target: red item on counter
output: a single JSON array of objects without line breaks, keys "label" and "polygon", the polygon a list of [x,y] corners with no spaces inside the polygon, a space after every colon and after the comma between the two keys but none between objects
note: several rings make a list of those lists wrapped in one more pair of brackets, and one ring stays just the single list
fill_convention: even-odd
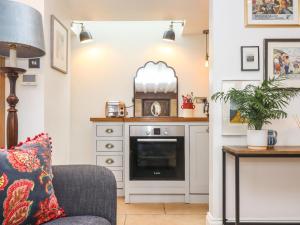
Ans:
[{"label": "red item on counter", "polygon": [[193,103],[185,102],[184,102],[181,107],[183,109],[195,109],[195,105]]}]

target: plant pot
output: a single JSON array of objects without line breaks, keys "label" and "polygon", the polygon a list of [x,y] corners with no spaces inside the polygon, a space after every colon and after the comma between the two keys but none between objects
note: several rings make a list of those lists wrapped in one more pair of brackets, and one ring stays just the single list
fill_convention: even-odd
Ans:
[{"label": "plant pot", "polygon": [[193,117],[194,113],[194,109],[183,109],[183,111],[182,115],[184,118],[188,118]]},{"label": "plant pot", "polygon": [[266,150],[268,145],[268,130],[248,130],[247,133],[247,139],[248,147],[249,149],[262,150]]}]

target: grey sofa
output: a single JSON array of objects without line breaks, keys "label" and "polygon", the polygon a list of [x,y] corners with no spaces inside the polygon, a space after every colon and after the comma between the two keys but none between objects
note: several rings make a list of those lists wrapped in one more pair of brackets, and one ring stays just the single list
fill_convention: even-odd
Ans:
[{"label": "grey sofa", "polygon": [[67,166],[53,166],[53,172],[54,176],[53,183],[55,192],[60,205],[65,210],[67,217],[58,219],[45,224],[47,225],[116,225],[116,183],[115,178],[111,171],[105,168],[96,166],[74,165],[69,165]]}]

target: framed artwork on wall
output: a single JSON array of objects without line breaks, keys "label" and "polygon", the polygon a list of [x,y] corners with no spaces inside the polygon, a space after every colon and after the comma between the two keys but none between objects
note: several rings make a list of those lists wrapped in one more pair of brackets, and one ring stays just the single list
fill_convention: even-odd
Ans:
[{"label": "framed artwork on wall", "polygon": [[264,39],[264,57],[265,61],[264,76],[265,79],[274,79],[281,80],[283,86],[288,87],[300,87],[300,39]]},{"label": "framed artwork on wall", "polygon": [[[228,102],[226,103],[222,103],[222,135],[227,136],[242,136],[247,135],[248,125],[242,122],[243,119],[241,118],[240,114],[236,108],[236,105],[232,102]],[[243,89],[248,85],[259,85],[261,81],[255,80],[224,80],[222,84],[222,92],[226,92],[233,88],[238,89]]]},{"label": "framed artwork on wall", "polygon": [[51,17],[51,67],[61,72],[66,74],[68,70],[68,30],[53,14]]},{"label": "framed artwork on wall", "polygon": [[248,27],[257,27],[261,26],[265,27],[270,26],[299,26],[300,21],[299,18],[299,0],[245,0],[245,25]]},{"label": "framed artwork on wall", "polygon": [[242,46],[241,49],[241,70],[244,71],[259,71],[260,69],[260,59],[259,46]]}]

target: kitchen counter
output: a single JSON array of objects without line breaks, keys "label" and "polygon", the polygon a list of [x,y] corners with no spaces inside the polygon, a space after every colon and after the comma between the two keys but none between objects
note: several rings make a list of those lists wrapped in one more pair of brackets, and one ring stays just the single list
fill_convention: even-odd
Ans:
[{"label": "kitchen counter", "polygon": [[193,117],[189,118],[179,117],[133,117],[127,118],[128,117],[124,118],[90,118],[90,121],[93,122],[209,122],[209,118],[205,117]]},{"label": "kitchen counter", "polygon": [[[209,155],[209,133],[208,118],[203,118],[195,117],[191,118],[175,117],[138,117],[134,118],[89,118],[93,124],[94,134],[93,149],[96,165],[106,167],[114,173],[117,183],[117,192],[118,196],[125,196],[125,203],[148,203],[153,202],[153,199],[158,202],[204,203],[208,203],[209,181],[209,167],[208,163]],[[141,171],[135,160],[130,161],[132,152],[138,153],[137,149],[142,149],[149,141],[152,146],[154,138],[159,140],[159,145],[154,145],[150,148],[159,148],[160,150],[154,152],[166,151],[155,165],[156,170],[143,173],[152,179],[146,180],[136,178],[130,179],[130,170]],[[159,176],[164,173],[165,163],[171,153],[172,157],[177,154],[183,162],[177,164],[177,159],[175,167],[186,175],[184,179],[172,180],[172,178],[165,177],[164,179],[155,180],[152,176]],[[142,129],[135,134],[150,140],[138,146],[138,137],[134,135],[133,129]],[[153,158],[150,150],[149,157],[143,156],[146,162],[148,158],[156,160],[157,156]],[[148,130],[150,129],[154,137],[148,139]],[[164,131],[154,133],[154,128]],[[171,145],[167,140],[171,139]],[[163,176],[173,176],[165,174]],[[182,170],[184,166],[184,173]]]}]

